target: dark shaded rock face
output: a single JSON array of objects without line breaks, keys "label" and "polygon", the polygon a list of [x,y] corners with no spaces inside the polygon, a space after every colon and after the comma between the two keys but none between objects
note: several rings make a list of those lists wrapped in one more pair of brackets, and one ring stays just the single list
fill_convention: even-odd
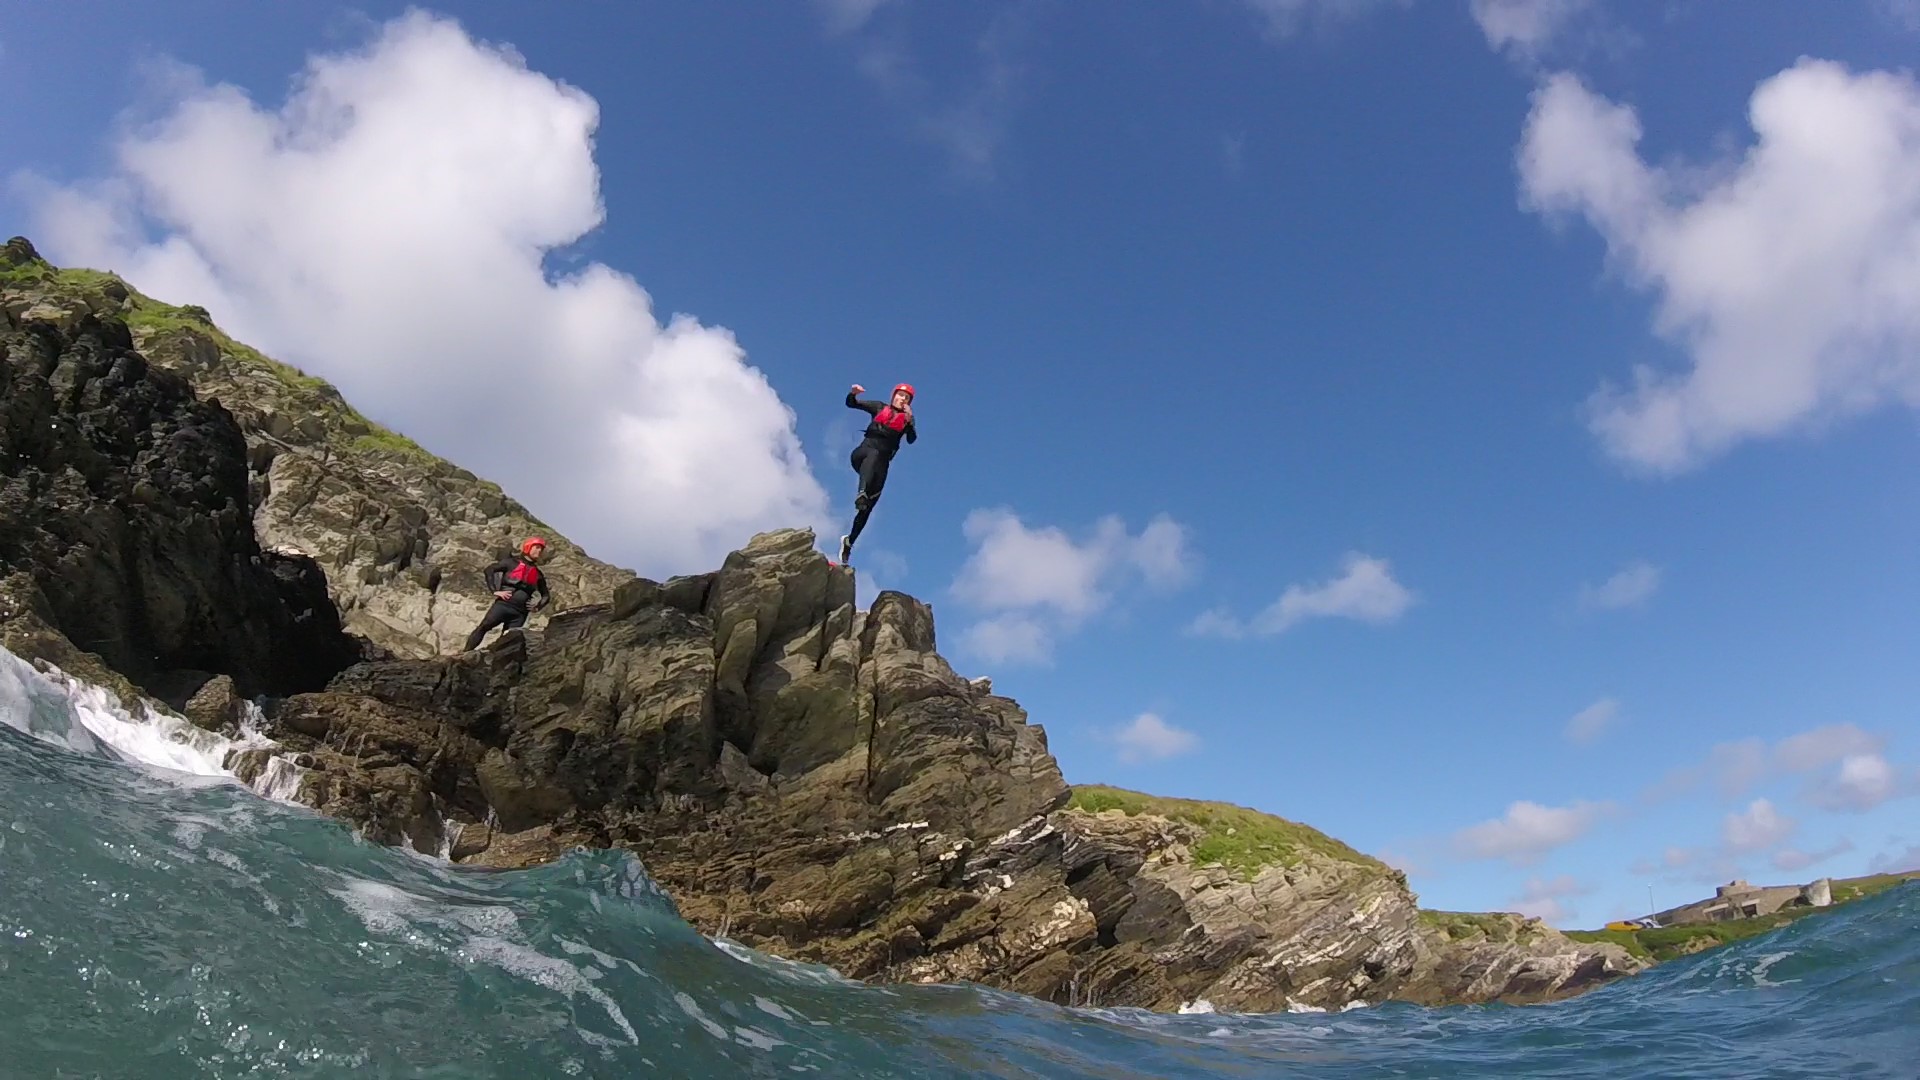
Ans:
[{"label": "dark shaded rock face", "polygon": [[318,688],[360,653],[343,634],[317,567],[308,560],[263,554],[255,541],[247,500],[245,443],[230,416],[217,404],[199,402],[186,381],[148,366],[120,322],[83,318],[70,330],[8,314],[0,338],[0,576],[18,575],[17,590],[38,593],[36,605],[71,642],[162,697],[182,701],[213,673],[230,675],[244,695]]},{"label": "dark shaded rock face", "polygon": [[203,400],[217,401],[231,413],[246,443],[247,505],[260,546],[310,555],[324,570],[325,582],[345,630],[399,656],[420,658],[456,651],[493,601],[482,576],[485,566],[516,550],[523,537],[539,534],[549,540],[545,570],[555,592],[555,606],[528,622],[537,629],[562,608],[603,601],[633,574],[592,558],[493,485],[383,429],[353,409],[334,388],[227,338],[199,307],[171,307],[144,297],[113,277],[65,275],[40,259],[26,240],[14,237],[0,253],[0,307],[18,317],[74,332],[87,318],[126,319],[134,326],[134,344],[153,366],[188,380]]}]

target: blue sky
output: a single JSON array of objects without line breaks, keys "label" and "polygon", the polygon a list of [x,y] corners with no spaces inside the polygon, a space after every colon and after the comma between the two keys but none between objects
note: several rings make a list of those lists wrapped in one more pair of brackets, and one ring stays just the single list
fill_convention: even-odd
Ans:
[{"label": "blue sky", "polygon": [[598,555],[656,576],[707,568],[758,528],[810,523],[830,546],[851,510],[849,383],[915,382],[922,440],[903,451],[857,556],[865,587],[899,587],[936,605],[943,650],[965,674],[988,674],[1043,724],[1070,780],[1238,802],[1304,821],[1403,865],[1431,907],[1530,910],[1572,927],[1694,899],[1728,876],[1784,881],[1918,863],[1920,516],[1914,487],[1920,378],[1920,91],[1908,71],[1920,24],[1910,2],[1600,5],[1577,0],[1225,0],[1106,13],[1061,3],[946,5],[876,0],[760,5],[591,5],[535,15],[522,3],[264,5],[203,2],[0,8],[0,97],[34,106],[0,111],[5,224],[61,263],[106,266],[334,382],[368,413],[495,480]]}]

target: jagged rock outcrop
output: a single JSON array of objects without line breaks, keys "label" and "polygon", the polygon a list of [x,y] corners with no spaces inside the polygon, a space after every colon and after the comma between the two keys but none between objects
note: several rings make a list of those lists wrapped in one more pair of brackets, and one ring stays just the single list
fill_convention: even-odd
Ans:
[{"label": "jagged rock outcrop", "polygon": [[181,376],[202,396],[229,409],[245,438],[248,503],[260,546],[318,560],[345,628],[402,657],[426,657],[456,650],[490,604],[481,570],[535,533],[549,539],[547,573],[555,591],[555,607],[531,620],[534,627],[564,608],[607,596],[633,574],[593,559],[490,483],[435,457],[368,420],[345,402],[333,387],[229,339],[200,307],[158,304],[110,275],[55,271],[22,237],[0,249],[0,283],[7,312],[70,331],[88,317],[122,318],[151,365]]},{"label": "jagged rock outcrop", "polygon": [[1168,1009],[1203,997],[1219,1008],[1255,1011],[1396,997],[1435,1002],[1559,997],[1640,967],[1617,947],[1577,945],[1537,924],[1499,940],[1456,941],[1424,919],[1401,874],[1331,841],[1276,852],[1275,862],[1249,869],[1198,862],[1205,829],[1157,814],[1075,810],[1043,733],[1015,704],[959,676],[937,655],[931,610],[901,593],[884,592],[864,615],[853,607],[851,578],[826,563],[806,531],[759,535],[714,575],[626,585],[607,606],[571,612],[469,657],[359,665],[322,692],[290,698],[274,711],[275,732],[312,767],[302,797],[386,840],[497,867],[525,865],[581,844],[631,847],[697,926],[773,952],[829,964],[854,978],[982,982],[1057,1000]]},{"label": "jagged rock outcrop", "polygon": [[[858,611],[850,575],[829,565],[805,530],[757,535],[713,573],[654,582],[595,564],[479,480],[389,440],[320,385],[227,340],[195,309],[158,307],[107,276],[61,278],[16,239],[0,260],[0,381],[0,644],[131,696],[160,696],[204,727],[231,728],[249,698],[262,693],[279,750],[246,749],[230,767],[357,826],[371,838],[481,866],[525,866],[582,845],[632,848],[696,926],[787,956],[824,962],[857,979],[984,982],[1068,1003],[1172,1008],[1196,999],[1248,1011],[1398,998],[1426,1002],[1545,999],[1573,993],[1642,966],[1615,945],[1579,945],[1529,919],[1422,913],[1401,874],[1305,827],[1240,810],[1083,789],[1076,805],[1039,727],[987,681],[960,678],[938,654],[932,609],[895,591]],[[469,655],[435,656],[481,612],[479,565],[507,540],[536,527],[556,543],[555,583],[570,607]],[[121,319],[140,327],[139,343],[167,361],[149,366]],[[358,628],[391,651],[341,632]]]}]

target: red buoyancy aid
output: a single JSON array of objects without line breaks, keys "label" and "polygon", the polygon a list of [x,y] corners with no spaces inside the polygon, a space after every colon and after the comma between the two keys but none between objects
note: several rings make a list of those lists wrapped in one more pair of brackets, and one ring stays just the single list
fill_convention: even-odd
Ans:
[{"label": "red buoyancy aid", "polygon": [[505,587],[531,591],[537,587],[541,580],[541,572],[534,564],[521,560],[508,573],[505,578]]},{"label": "red buoyancy aid", "polygon": [[890,405],[885,405],[874,416],[875,423],[895,432],[903,432],[910,419],[910,414],[897,411]]}]

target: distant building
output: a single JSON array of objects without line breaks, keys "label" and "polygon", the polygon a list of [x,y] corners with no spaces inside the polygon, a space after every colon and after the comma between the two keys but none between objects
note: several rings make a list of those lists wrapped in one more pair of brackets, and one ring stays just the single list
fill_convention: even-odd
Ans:
[{"label": "distant building", "polygon": [[1713,898],[1658,913],[1653,918],[1662,926],[1668,926],[1728,921],[1769,915],[1788,907],[1826,907],[1832,904],[1831,879],[1823,878],[1805,885],[1755,886],[1743,880],[1736,879],[1718,887]]}]

